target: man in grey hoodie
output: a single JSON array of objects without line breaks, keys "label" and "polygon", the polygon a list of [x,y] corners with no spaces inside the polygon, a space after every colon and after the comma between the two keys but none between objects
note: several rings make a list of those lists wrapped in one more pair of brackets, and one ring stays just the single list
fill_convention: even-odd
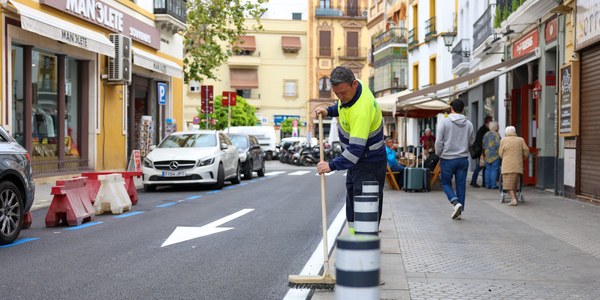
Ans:
[{"label": "man in grey hoodie", "polygon": [[[464,210],[466,191],[466,180],[468,168],[469,147],[474,143],[475,139],[472,123],[463,115],[464,105],[462,101],[457,99],[450,102],[451,112],[438,126],[435,147],[436,154],[440,157],[441,177],[442,188],[453,207],[453,211],[451,215],[452,219],[460,219],[462,211]],[[455,176],[455,190],[452,186],[452,180]]]}]

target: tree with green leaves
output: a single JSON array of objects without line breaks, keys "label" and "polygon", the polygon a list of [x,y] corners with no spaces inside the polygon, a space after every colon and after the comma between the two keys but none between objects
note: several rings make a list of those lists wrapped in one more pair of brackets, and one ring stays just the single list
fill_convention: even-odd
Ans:
[{"label": "tree with green leaves", "polygon": [[184,34],[184,45],[185,53],[184,62],[184,82],[188,84],[190,80],[200,81],[207,79],[218,79],[214,72],[225,63],[232,54],[231,46],[239,40],[239,36],[243,35],[249,30],[245,26],[245,18],[257,20],[250,30],[263,30],[260,18],[266,9],[261,5],[269,0],[187,0],[187,28]]},{"label": "tree with green leaves", "polygon": [[[231,126],[252,126],[257,125],[259,121],[255,115],[256,109],[243,98],[237,95],[236,102],[236,106],[231,106]],[[212,125],[209,124],[209,129],[220,130],[227,128],[228,124],[228,110],[227,106],[222,106],[222,96],[220,95],[215,97],[214,102],[214,110],[213,114],[209,114],[209,119],[216,119],[216,124]],[[200,108],[197,108],[197,116],[202,120],[206,120],[206,114],[202,114]],[[201,123],[199,128],[204,129],[206,125],[205,123]]]},{"label": "tree with green leaves", "polygon": [[499,28],[502,21],[501,7],[500,5],[496,5],[495,13],[493,21],[493,24],[494,28]]}]

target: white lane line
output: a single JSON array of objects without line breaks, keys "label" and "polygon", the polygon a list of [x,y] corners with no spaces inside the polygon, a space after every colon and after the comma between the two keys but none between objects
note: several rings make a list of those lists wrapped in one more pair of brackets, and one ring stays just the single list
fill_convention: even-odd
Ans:
[{"label": "white lane line", "polygon": [[311,172],[312,171],[298,171],[288,174],[289,175],[297,176],[300,175],[304,175]]},{"label": "white lane line", "polygon": [[265,173],[265,176],[272,176],[279,175],[285,173],[285,171],[275,171],[271,172]]},{"label": "white lane line", "polygon": [[[299,275],[318,275],[323,265],[324,260],[323,253],[323,241],[321,241],[315,250]],[[345,212],[345,204],[338,213],[335,219],[327,231],[328,249],[328,253],[331,253],[334,244],[337,237],[341,231],[345,223],[346,219]],[[301,299],[303,300],[307,299],[310,289],[289,289],[287,295],[282,299],[287,300],[297,300]],[[334,266],[330,263],[330,271],[334,272]]]},{"label": "white lane line", "polygon": [[[329,173],[325,173],[325,176],[330,176],[336,173],[336,171],[333,171]],[[316,176],[320,176],[320,175],[319,173],[315,173]]]}]

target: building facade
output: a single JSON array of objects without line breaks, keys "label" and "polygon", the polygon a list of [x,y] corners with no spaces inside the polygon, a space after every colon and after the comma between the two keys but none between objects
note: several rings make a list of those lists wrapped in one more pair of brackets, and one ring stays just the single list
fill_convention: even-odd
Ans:
[{"label": "building facade", "polygon": [[[200,85],[213,85],[214,96],[221,95],[223,91],[235,91],[251,105],[256,108],[257,125],[274,126],[280,138],[281,137],[280,124],[287,118],[293,118],[298,119],[298,133],[302,136],[307,134],[307,124],[309,120],[307,108],[308,103],[307,86],[307,22],[300,17],[293,19],[296,13],[301,14],[300,10],[288,12],[287,19],[274,19],[260,18],[264,30],[258,31],[249,30],[245,36],[239,38],[245,42],[231,46],[237,48],[227,62],[216,71],[216,76],[220,80],[206,80],[202,82],[191,83],[186,86],[184,100],[184,118],[189,128],[201,105]],[[252,28],[253,21],[247,20],[248,28]],[[200,114],[200,119],[206,118]]]},{"label": "building facade", "polygon": [[[182,38],[179,32],[185,29],[185,2],[174,0],[157,7],[153,1],[72,1],[68,0],[12,1],[2,4],[2,66],[1,85],[4,97],[0,120],[16,140],[26,148],[31,155],[34,176],[38,177],[89,170],[125,169],[131,152],[135,149],[144,150],[142,145],[155,144],[165,133],[167,119],[182,120],[181,94],[182,90]],[[141,115],[151,116],[154,123],[142,133]]]},{"label": "building facade", "polygon": [[[307,114],[310,118],[308,124],[308,131],[314,136],[318,136],[318,121],[312,113],[317,106],[329,106],[338,101],[332,91],[329,77],[332,70],[338,66],[344,66],[350,68],[364,85],[369,86],[368,52],[370,41],[370,36],[367,29],[368,5],[368,0],[308,0],[308,36],[314,37],[308,40],[308,72],[307,76],[309,104],[307,108]],[[331,119],[327,118],[324,122],[324,136],[328,137]]]}]

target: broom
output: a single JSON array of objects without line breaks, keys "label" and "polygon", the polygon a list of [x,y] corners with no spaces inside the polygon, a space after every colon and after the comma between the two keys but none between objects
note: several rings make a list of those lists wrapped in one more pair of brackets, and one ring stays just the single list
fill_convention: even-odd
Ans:
[{"label": "broom", "polygon": [[[325,174],[320,174],[321,184],[321,194],[322,216],[323,251],[324,257],[323,271],[322,275],[288,275],[288,286],[294,288],[326,289],[334,289],[335,285],[335,277],[330,273],[329,264],[329,258],[327,236],[327,225],[326,220],[327,216],[326,209],[325,186]],[[319,136],[320,156],[320,160],[324,161],[323,136],[322,115],[319,113]]]}]

